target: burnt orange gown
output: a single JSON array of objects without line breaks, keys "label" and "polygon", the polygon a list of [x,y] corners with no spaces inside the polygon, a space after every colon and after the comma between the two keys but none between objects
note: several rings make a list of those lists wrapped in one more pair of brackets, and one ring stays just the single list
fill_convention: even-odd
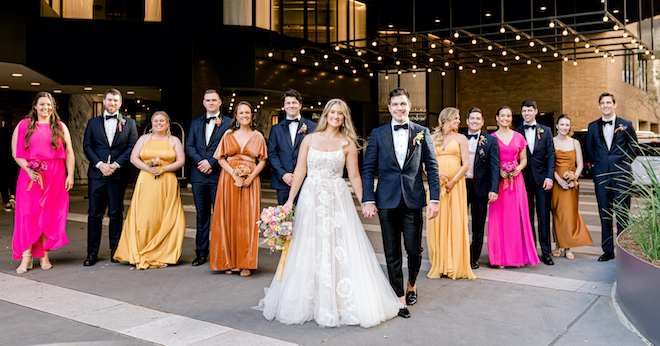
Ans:
[{"label": "burnt orange gown", "polygon": [[[249,187],[236,187],[232,176],[223,170],[219,179],[212,222],[210,245],[210,270],[227,270],[235,268],[246,269],[257,269],[257,262],[259,235],[257,224],[261,207],[261,192],[259,175],[255,178]],[[232,133],[227,133],[222,139],[214,155],[216,159],[226,159],[232,168],[242,165],[247,166],[252,172],[256,167],[258,162],[267,159],[267,148],[263,135],[255,130],[242,150]]]},{"label": "burnt orange gown", "polygon": [[[554,183],[553,187],[551,201],[551,207],[553,212],[554,226],[558,247],[563,248],[570,248],[591,245],[593,242],[582,218],[578,211],[579,186],[571,189],[565,190],[558,185]],[[556,166],[555,171],[561,178],[566,171],[576,171],[576,149],[569,151],[556,150]]]}]

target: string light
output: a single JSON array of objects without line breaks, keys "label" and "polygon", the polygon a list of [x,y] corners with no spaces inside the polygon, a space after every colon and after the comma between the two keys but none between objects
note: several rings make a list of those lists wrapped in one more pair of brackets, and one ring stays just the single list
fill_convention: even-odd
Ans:
[{"label": "string light", "polygon": [[569,35],[568,34],[568,30],[566,29],[565,29],[562,31],[562,35],[565,36]]},{"label": "string light", "polygon": [[477,72],[477,70],[475,69],[473,69],[471,70],[472,74],[476,74]]},{"label": "string light", "polygon": [[429,62],[434,62],[434,58],[433,57],[429,57]]},{"label": "string light", "polygon": [[458,69],[462,71],[463,70],[463,66],[461,65],[459,65]]},{"label": "string light", "polygon": [[369,66],[368,62],[367,64],[366,62],[363,66],[365,67],[363,68],[368,68]]},{"label": "string light", "polygon": [[350,63],[350,59],[347,58],[344,60],[345,64],[349,64]]},{"label": "string light", "polygon": [[615,24],[613,27],[614,32],[615,31],[619,30],[619,26]]},{"label": "string light", "polygon": [[332,68],[336,71],[339,70],[339,66],[336,65]]},{"label": "string light", "polygon": [[520,60],[520,56],[518,55],[516,55],[515,58],[516,61],[519,61]]},{"label": "string light", "polygon": [[500,28],[500,33],[505,33],[506,31],[507,30],[503,27]]},{"label": "string light", "polygon": [[550,24],[548,24],[550,28],[554,28],[555,27],[555,23],[552,21],[550,22],[548,23]]},{"label": "string light", "polygon": [[329,54],[325,54],[322,56],[324,57],[322,58],[327,60],[329,56],[327,55]]},{"label": "string light", "polygon": [[416,42],[417,40],[417,39],[414,35],[411,40],[412,42]]},{"label": "string light", "polygon": [[487,48],[490,52],[493,48],[493,46],[492,45],[488,45]]},{"label": "string light", "polygon": [[410,55],[414,58],[418,57],[417,56],[417,53],[414,52]]},{"label": "string light", "polygon": [[472,39],[471,42],[474,46],[475,45],[477,44],[477,40],[476,39]]},{"label": "string light", "polygon": [[535,46],[535,42],[534,41],[530,41],[529,44],[530,47],[534,47]]},{"label": "string light", "polygon": [[529,65],[531,65],[532,61],[531,60],[527,60],[526,64],[527,63]]},{"label": "string light", "polygon": [[433,43],[429,46],[433,49],[435,49],[437,47],[435,43]]},{"label": "string light", "polygon": [[478,61],[480,64],[484,62],[484,59],[483,58],[479,58]]},{"label": "string light", "polygon": [[383,58],[380,56],[378,56],[377,59],[378,61],[382,61]]},{"label": "string light", "polygon": [[403,73],[401,72],[403,71],[399,70],[396,72],[400,75]]},{"label": "string light", "polygon": [[428,68],[427,71],[429,73],[431,73],[433,71],[432,68]]},{"label": "string light", "polygon": [[451,47],[448,51],[449,54],[453,54],[454,53],[454,49],[451,49]]},{"label": "string light", "polygon": [[398,48],[397,47],[393,47],[392,50],[392,51],[396,53],[397,51],[398,53]]},{"label": "string light", "polygon": [[506,56],[507,55],[507,51],[505,50],[504,50],[501,52],[502,56]]},{"label": "string light", "polygon": [[417,65],[415,64],[413,64],[412,67],[412,69],[417,69]]},{"label": "string light", "polygon": [[555,51],[553,55],[556,59],[557,58],[559,54],[556,52]]},{"label": "string light", "polygon": [[320,63],[317,61],[315,61],[314,64],[314,66],[318,67]]},{"label": "string light", "polygon": [[454,35],[455,38],[459,38],[459,36],[460,36],[458,32],[455,32]]},{"label": "string light", "polygon": [[373,72],[369,72],[369,77],[373,77],[374,75],[374,73]]},{"label": "string light", "polygon": [[444,71],[442,71],[441,74],[442,76],[446,76],[446,72]]},{"label": "string light", "polygon": [[542,47],[541,51],[544,53],[547,52],[547,47]]},{"label": "string light", "polygon": [[333,48],[337,51],[341,50],[340,49],[340,48],[338,45]]},{"label": "string light", "polygon": [[519,34],[515,36],[515,38],[517,41],[521,40],[521,36]]},{"label": "string light", "polygon": [[590,48],[590,44],[589,43],[585,43],[585,48]]},{"label": "string light", "polygon": [[376,41],[372,41],[371,45],[375,47],[376,45],[377,47],[377,42]]},{"label": "string light", "polygon": [[506,66],[504,66],[503,69],[504,72],[508,72],[509,68]]},{"label": "string light", "polygon": [[300,54],[305,54],[305,52],[306,52],[304,48],[300,50]]},{"label": "string light", "polygon": [[291,61],[292,59],[292,62],[296,63],[295,62],[297,61],[297,57],[293,56],[295,57],[292,57]]},{"label": "string light", "polygon": [[496,63],[492,62],[494,63],[491,63],[491,67],[495,68],[497,66]]},{"label": "string light", "polygon": [[362,51],[357,51],[357,55],[360,56],[364,55],[363,54]]},{"label": "string light", "polygon": [[451,64],[447,61],[443,64],[447,67],[451,66],[449,65]]},{"label": "string light", "polygon": [[401,62],[397,60],[395,63],[396,65],[400,65],[401,63]]},{"label": "string light", "polygon": [[357,70],[355,69],[353,69],[352,72],[353,74],[357,74]]},{"label": "string light", "polygon": [[573,65],[576,66],[577,66],[578,62],[577,61],[573,61]]},{"label": "string light", "polygon": [[538,63],[540,64],[537,64],[537,68],[540,69],[542,68],[542,64]]},{"label": "string light", "polygon": [[417,74],[416,76],[416,73],[413,73],[412,77],[415,78],[416,78]]},{"label": "string light", "polygon": [[580,38],[579,37],[575,37],[574,39],[574,43],[575,41],[576,43],[580,41]]}]

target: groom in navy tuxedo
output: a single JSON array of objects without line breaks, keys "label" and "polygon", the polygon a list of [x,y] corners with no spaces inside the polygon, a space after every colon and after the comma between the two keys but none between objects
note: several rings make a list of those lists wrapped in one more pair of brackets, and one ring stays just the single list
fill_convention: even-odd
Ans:
[{"label": "groom in navy tuxedo", "polygon": [[268,143],[268,159],[272,167],[271,188],[276,189],[278,204],[282,205],[287,201],[293,178],[293,172],[297,163],[299,148],[304,136],[314,131],[316,125],[313,121],[303,118],[300,112],[302,108],[302,96],[296,89],[288,89],[282,96],[283,107],[287,117],[271,128]]},{"label": "groom in navy tuxedo", "polygon": [[105,92],[103,100],[104,114],[89,120],[84,134],[83,143],[84,152],[89,160],[88,181],[89,206],[88,213],[88,241],[87,256],[84,262],[84,266],[93,266],[98,260],[98,253],[100,246],[102,231],[102,219],[107,206],[110,221],[109,226],[109,237],[111,253],[111,261],[115,264],[114,254],[121,235],[123,220],[123,202],[125,191],[130,174],[130,156],[137,139],[137,130],[135,121],[119,112],[122,102],[121,91],[111,88]]},{"label": "groom in navy tuxedo", "polygon": [[196,257],[192,263],[193,267],[204,264],[207,260],[209,252],[209,240],[211,211],[214,204],[221,169],[217,161],[213,156],[225,132],[229,129],[231,118],[222,115],[220,109],[223,99],[215,89],[207,89],[204,93],[202,103],[206,110],[205,116],[194,119],[191,123],[185,146],[186,152],[196,166],[192,167],[190,174],[190,178],[196,210],[196,224],[197,228],[196,239]]},{"label": "groom in navy tuxedo", "polygon": [[534,215],[535,208],[538,221],[538,237],[534,231],[535,237],[540,244],[542,252],[541,261],[547,265],[555,265],[550,255],[551,250],[550,233],[550,209],[551,191],[554,183],[555,161],[555,153],[552,130],[548,127],[536,122],[538,111],[537,103],[532,100],[525,100],[521,106],[521,111],[524,121],[523,125],[515,129],[527,140],[527,165],[523,170],[523,175],[527,192],[529,212],[532,229],[535,230]]},{"label": "groom in navy tuxedo", "polygon": [[[438,169],[433,142],[429,129],[408,120],[411,106],[409,95],[405,89],[397,88],[390,93],[388,109],[392,117],[392,121],[372,131],[366,151],[362,168],[363,195],[362,204],[362,212],[365,217],[379,216],[390,284],[402,303],[413,306],[417,301],[416,279],[421,265],[423,249],[421,245],[423,219],[422,210],[426,203],[426,196],[423,180],[424,167],[427,173],[430,192],[430,202],[427,208],[427,215],[430,220],[438,215],[438,204],[440,193]],[[402,264],[401,240],[402,234],[408,258],[408,280],[407,291],[404,291]],[[409,318],[411,312],[405,307],[399,311],[399,316]],[[377,172],[379,185],[374,193],[374,179]]]},{"label": "groom in navy tuxedo", "polygon": [[626,212],[630,205],[630,196],[624,192],[630,188],[631,180],[631,163],[637,155],[636,145],[637,137],[631,121],[618,117],[614,112],[616,105],[615,97],[609,93],[604,93],[599,98],[599,108],[602,113],[602,117],[588,125],[585,149],[594,162],[593,176],[602,229],[602,247],[604,254],[599,257],[597,261],[607,261],[614,258],[612,213],[614,204],[622,207],[616,211],[617,230],[619,234],[626,226],[628,220]]},{"label": "groom in navy tuxedo", "polygon": [[484,119],[481,109],[474,107],[469,110],[467,119],[468,131],[464,133],[467,138],[471,165],[465,174],[467,193],[467,201],[471,208],[472,243],[470,247],[471,253],[471,269],[479,268],[478,261],[482,251],[485,225],[488,203],[496,201],[498,197],[500,174],[500,166],[499,147],[496,138],[482,130]]}]

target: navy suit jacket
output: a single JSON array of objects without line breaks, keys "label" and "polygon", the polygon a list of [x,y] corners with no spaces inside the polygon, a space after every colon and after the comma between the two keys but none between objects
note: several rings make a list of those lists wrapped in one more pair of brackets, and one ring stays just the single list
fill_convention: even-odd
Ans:
[{"label": "navy suit jacket", "polygon": [[[232,119],[226,116],[222,115],[222,122],[220,126],[211,123],[205,124],[205,115],[196,119],[192,120],[185,145],[186,154],[192,159],[193,165],[191,168],[190,179],[190,183],[217,183],[219,179],[219,174],[221,170],[217,160],[213,156],[218,146],[220,141],[224,134],[229,128]],[[203,173],[197,168],[197,164],[204,159],[207,159],[212,168],[212,174],[207,174]],[[205,142],[205,126],[215,126],[208,145]]]},{"label": "navy suit jacket", "polygon": [[[473,168],[473,182],[475,193],[478,197],[482,197],[487,196],[489,192],[498,193],[500,176],[500,165],[499,146],[496,138],[482,130],[478,142],[475,154],[474,160],[471,164]],[[462,133],[467,135],[467,130]],[[483,135],[484,140],[480,139]]]},{"label": "navy suit jacket", "polygon": [[[88,172],[88,177],[94,179],[108,178],[109,179],[128,179],[130,173],[129,166],[131,152],[138,138],[136,124],[134,120],[123,115],[120,115],[127,121],[122,127],[122,132],[119,131],[119,121],[112,146],[109,145],[106,135],[104,117],[100,115],[89,120],[85,132],[83,140],[83,147],[86,155],[90,162]],[[100,161],[107,163],[110,156],[110,163],[117,161],[120,166],[116,173],[109,177],[104,177],[100,170],[94,166]]]},{"label": "navy suit jacket", "polygon": [[[377,209],[393,209],[397,207],[403,198],[408,208],[413,209],[422,209],[426,204],[426,194],[423,182],[423,162],[427,173],[431,200],[439,201],[440,189],[438,169],[433,142],[429,129],[409,121],[409,135],[408,150],[403,169],[399,167],[394,148],[391,122],[388,123],[372,131],[366,151],[362,167],[363,203],[375,201]],[[416,144],[414,139],[420,131],[424,136],[420,143]],[[374,179],[378,172],[378,186],[374,193]]]},{"label": "navy suit jacket", "polygon": [[[272,167],[271,188],[278,189],[288,189],[291,187],[282,181],[282,177],[287,173],[293,173],[297,163],[300,144],[304,136],[314,131],[317,124],[310,120],[301,117],[294,143],[291,143],[291,138],[288,126],[286,120],[282,120],[276,125],[272,127],[270,133],[268,141],[268,159]],[[303,132],[302,128],[303,124],[307,127]]]},{"label": "navy suit jacket", "polygon": [[621,175],[631,170],[630,164],[638,154],[635,145],[637,138],[632,122],[617,116],[614,124],[615,130],[612,142],[611,149],[607,150],[607,145],[603,135],[603,130],[600,119],[592,122],[588,125],[588,130],[586,140],[586,149],[594,164],[593,173],[594,183],[598,184],[609,178],[613,178],[618,175]]},{"label": "navy suit jacket", "polygon": [[[523,171],[523,174],[527,182],[531,179],[538,185],[543,185],[545,178],[550,179],[554,181],[554,176],[556,163],[555,158],[555,153],[552,130],[548,127],[537,122],[536,137],[533,154],[530,153],[529,144],[528,144],[526,153],[527,155],[527,164]],[[525,138],[524,125],[515,129]],[[531,171],[531,178],[529,176]]]}]

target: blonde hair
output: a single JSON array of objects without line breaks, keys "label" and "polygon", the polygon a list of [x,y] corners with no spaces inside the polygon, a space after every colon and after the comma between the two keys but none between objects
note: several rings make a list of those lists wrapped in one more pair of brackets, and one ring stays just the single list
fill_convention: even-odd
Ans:
[{"label": "blonde hair", "polygon": [[319,132],[324,131],[327,127],[328,123],[327,119],[327,115],[332,107],[336,104],[340,105],[342,112],[344,116],[344,121],[340,128],[340,133],[345,137],[351,141],[355,143],[356,147],[360,150],[361,146],[358,140],[357,134],[350,114],[350,110],[348,106],[344,100],[337,98],[329,100],[324,108],[318,123],[314,132]]},{"label": "blonde hair", "polygon": [[432,135],[434,142],[434,146],[441,146],[444,138],[443,127],[445,123],[451,120],[460,112],[458,108],[452,107],[446,107],[439,113],[438,120],[438,127],[435,128]]},{"label": "blonde hair", "polygon": [[[171,135],[171,131],[170,118],[168,114],[164,111],[160,110],[162,111],[155,111],[150,120],[150,121],[152,124],[155,117],[155,116],[160,115],[164,117],[168,124],[167,132],[166,130],[167,135]],[[149,131],[149,133],[153,134],[154,133],[153,129],[153,125],[152,127]]]}]

